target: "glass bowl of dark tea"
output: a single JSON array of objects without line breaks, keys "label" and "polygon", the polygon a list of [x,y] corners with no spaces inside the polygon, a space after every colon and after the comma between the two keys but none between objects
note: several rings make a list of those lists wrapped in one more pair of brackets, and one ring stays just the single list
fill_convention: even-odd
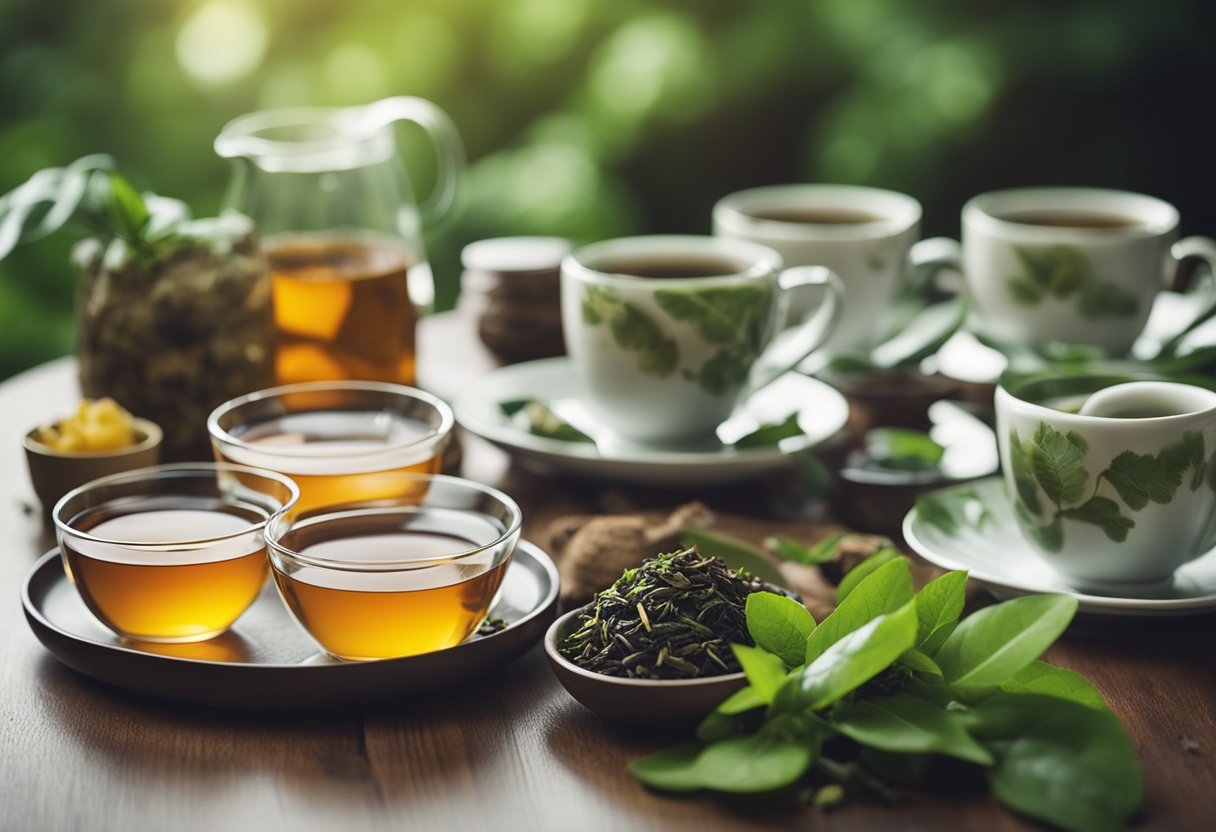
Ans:
[{"label": "glass bowl of dark tea", "polygon": [[347,661],[363,661],[413,656],[459,645],[477,629],[492,606],[520,536],[522,514],[516,502],[495,489],[455,477],[415,474],[403,475],[413,483],[408,497],[344,504],[303,516],[280,515],[266,530],[273,579],[284,602],[298,623],[326,653]]},{"label": "glass bowl of dark tea", "polygon": [[728,697],[746,685],[746,680],[730,644],[754,645],[745,620],[746,599],[752,592],[775,589],[755,578],[729,568],[722,560],[700,554],[695,547],[654,557],[627,571],[611,586],[598,593],[591,603],[560,616],[547,632],[544,644],[549,663],[562,685],[579,703],[606,718],[641,726],[685,728],[696,724]]},{"label": "glass bowl of dark tea", "polygon": [[54,507],[53,518],[66,572],[76,586],[89,610],[106,626],[126,639],[139,642],[185,643],[207,640],[225,632],[257,598],[267,578],[267,561],[264,538],[266,523],[292,507],[300,494],[293,481],[281,475],[237,465],[206,463],[188,463],[150,467],[98,479],[67,493]]},{"label": "glass bowl of dark tea", "polygon": [[338,381],[295,384],[258,391],[226,402],[211,413],[207,425],[218,460],[264,468],[290,476],[302,492],[293,513],[304,514],[344,502],[409,498],[421,482],[412,475],[438,473],[455,421],[451,410],[442,400],[416,388],[378,382]]}]

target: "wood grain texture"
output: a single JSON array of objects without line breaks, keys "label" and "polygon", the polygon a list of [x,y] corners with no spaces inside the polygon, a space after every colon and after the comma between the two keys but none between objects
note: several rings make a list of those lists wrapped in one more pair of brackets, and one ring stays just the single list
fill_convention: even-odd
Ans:
[{"label": "wood grain texture", "polygon": [[[70,411],[76,396],[71,362],[57,362],[0,384],[0,530],[7,549],[0,562],[0,671],[0,829],[108,832],[234,830],[564,830],[754,829],[893,830],[1033,830],[982,795],[951,801],[924,797],[896,807],[851,807],[826,815],[809,810],[780,812],[706,797],[660,798],[637,785],[624,768],[629,760],[673,742],[673,738],[614,725],[583,709],[558,686],[538,648],[493,676],[457,690],[371,709],[336,712],[251,714],[182,707],[104,687],[60,666],[43,651],[26,626],[16,597],[25,572],[52,543],[31,503],[32,499],[18,439],[35,421]],[[1216,810],[1216,616],[1157,622],[1081,622],[1048,656],[1092,679],[1133,734],[1145,770],[1147,794],[1140,829],[1207,830]],[[727,513],[789,516],[779,485],[690,493],[607,490],[518,469],[482,442],[467,441],[465,473],[503,486],[525,506],[529,536],[562,514],[671,507],[694,496]],[[423,328],[422,360],[443,354],[429,346]]]}]

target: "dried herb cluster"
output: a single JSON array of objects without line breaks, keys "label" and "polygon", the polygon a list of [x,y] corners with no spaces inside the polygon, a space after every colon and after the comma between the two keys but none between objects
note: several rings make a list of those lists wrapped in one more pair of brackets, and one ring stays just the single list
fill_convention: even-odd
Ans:
[{"label": "dried herb cluster", "polygon": [[671,679],[721,675],[742,670],[730,647],[731,643],[753,645],[746,625],[745,608],[747,596],[763,588],[763,584],[742,571],[733,571],[720,559],[704,556],[695,547],[646,560],[641,566],[626,571],[613,585],[597,594],[587,611],[579,616],[580,626],[559,648],[564,657],[585,669],[611,676],[644,679]]}]

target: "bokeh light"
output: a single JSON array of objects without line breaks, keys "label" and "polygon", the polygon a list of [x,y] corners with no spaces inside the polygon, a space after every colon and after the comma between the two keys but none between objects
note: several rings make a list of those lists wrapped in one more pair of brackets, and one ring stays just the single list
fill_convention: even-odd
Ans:
[{"label": "bokeh light", "polygon": [[183,69],[193,78],[205,84],[222,84],[234,82],[247,76],[257,68],[265,55],[269,38],[267,27],[256,7],[240,0],[209,0],[192,12],[182,25],[176,40],[176,55]]}]

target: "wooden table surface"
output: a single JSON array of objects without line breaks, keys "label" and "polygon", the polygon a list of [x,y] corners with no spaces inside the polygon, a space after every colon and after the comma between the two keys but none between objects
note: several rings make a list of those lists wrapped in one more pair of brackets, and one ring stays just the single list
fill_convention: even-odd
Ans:
[{"label": "wooden table surface", "polygon": [[[35,558],[53,545],[35,510],[19,439],[37,421],[71,411],[77,396],[73,363],[63,359],[0,384],[0,536],[7,542],[0,570],[0,762],[0,830],[116,830],[294,830],[597,830],[805,828],[832,830],[1033,830],[982,795],[959,800],[917,799],[894,807],[852,806],[827,814],[726,802],[706,796],[671,798],[648,793],[627,775],[626,762],[674,739],[614,725],[583,709],[559,687],[538,647],[489,678],[455,691],[373,708],[317,713],[237,713],[173,705],[108,688],[63,667],[43,650],[26,625],[17,595]],[[1166,620],[1080,621],[1046,658],[1089,676],[1133,735],[1147,781],[1139,829],[1202,830],[1216,828],[1216,616]],[[621,493],[519,470],[495,449],[476,441],[465,441],[465,474],[503,487],[520,501],[528,517],[524,534],[535,536],[549,517],[595,510],[622,499]],[[465,323],[450,314],[425,321],[420,350],[422,383],[449,394],[491,365]],[[768,497],[764,488],[626,495],[643,506],[665,506],[700,496],[719,510],[763,514]]]}]

